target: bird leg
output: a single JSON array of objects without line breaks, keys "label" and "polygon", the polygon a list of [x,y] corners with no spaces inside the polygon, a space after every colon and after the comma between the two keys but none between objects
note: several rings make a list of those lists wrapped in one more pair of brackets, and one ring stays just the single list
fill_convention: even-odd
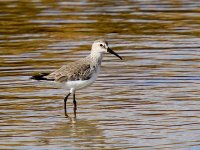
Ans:
[{"label": "bird leg", "polygon": [[67,100],[71,93],[69,93],[64,99],[64,108],[65,116],[68,117],[67,112],[66,104]]},{"label": "bird leg", "polygon": [[73,94],[73,99],[74,109],[76,110],[77,109],[77,105],[75,97],[75,91]]},{"label": "bird leg", "polygon": [[75,98],[75,91],[73,94],[73,98],[74,110],[74,116],[76,119],[76,115],[77,105]]}]

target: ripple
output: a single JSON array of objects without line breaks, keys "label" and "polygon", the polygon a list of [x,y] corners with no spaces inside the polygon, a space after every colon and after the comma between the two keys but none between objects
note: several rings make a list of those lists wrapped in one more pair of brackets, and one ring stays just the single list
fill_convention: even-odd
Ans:
[{"label": "ripple", "polygon": [[[184,0],[180,1],[143,0],[137,1],[101,1],[91,2],[87,1],[77,2],[32,0],[31,2],[25,2],[10,0],[1,3],[0,17],[1,21],[0,36],[1,63],[0,68],[0,132],[0,144],[2,149],[63,149],[67,148],[72,149],[190,149],[199,149],[199,93],[200,87],[199,64],[199,30],[199,2],[194,0],[188,1]],[[63,105],[63,100],[68,91],[29,80],[30,76],[37,72],[50,72],[58,68],[62,65],[88,55],[92,42],[98,38],[107,38],[111,47],[123,57],[122,61],[111,55],[105,54],[100,76],[92,86],[76,92],[76,96],[78,105],[77,118],[74,118],[72,96],[67,103],[69,118],[64,118]]]}]

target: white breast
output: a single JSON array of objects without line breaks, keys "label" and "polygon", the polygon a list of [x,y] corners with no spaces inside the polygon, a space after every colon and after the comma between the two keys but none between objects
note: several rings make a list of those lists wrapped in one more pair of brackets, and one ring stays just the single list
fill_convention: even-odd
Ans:
[{"label": "white breast", "polygon": [[98,75],[100,71],[100,67],[98,67],[96,72],[93,73],[91,78],[88,80],[82,80],[72,81],[68,81],[63,84],[64,88],[71,89],[73,88],[75,90],[81,89],[90,85],[95,81],[96,81]]}]

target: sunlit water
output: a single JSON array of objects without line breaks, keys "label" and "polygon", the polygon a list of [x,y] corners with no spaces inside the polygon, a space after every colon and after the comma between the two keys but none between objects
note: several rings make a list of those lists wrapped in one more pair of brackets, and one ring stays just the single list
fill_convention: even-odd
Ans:
[{"label": "sunlit water", "polygon": [[[1,55],[0,64],[0,148],[5,149],[86,149],[158,149],[195,150],[200,149],[200,93],[200,20],[200,2],[196,0],[172,0],[166,1],[156,0],[124,1],[90,1],[74,2],[42,0],[22,1],[8,0],[10,1],[0,1],[0,51]],[[50,72],[64,64],[88,55],[92,42],[100,38],[106,38],[112,48],[124,58],[123,62],[109,54],[105,55],[100,76],[92,86],[77,92],[76,96],[78,103],[77,118],[74,118],[72,100],[70,99],[67,104],[69,114],[71,118],[64,118],[63,99],[68,92],[63,90],[48,86],[29,80],[30,76],[38,72]]]}]

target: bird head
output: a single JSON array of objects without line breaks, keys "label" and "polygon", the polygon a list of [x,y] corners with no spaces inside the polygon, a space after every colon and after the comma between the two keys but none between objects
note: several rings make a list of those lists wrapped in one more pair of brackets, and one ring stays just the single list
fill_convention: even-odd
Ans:
[{"label": "bird head", "polygon": [[122,60],[122,57],[120,56],[110,48],[109,49],[108,42],[102,39],[94,41],[93,45],[92,46],[92,51],[96,52],[97,53],[109,53],[114,55]]}]

